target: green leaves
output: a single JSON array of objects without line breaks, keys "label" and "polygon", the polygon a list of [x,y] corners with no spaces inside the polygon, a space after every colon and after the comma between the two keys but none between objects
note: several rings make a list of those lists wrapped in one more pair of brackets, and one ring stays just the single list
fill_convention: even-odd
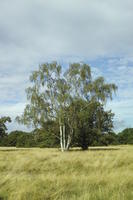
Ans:
[{"label": "green leaves", "polygon": [[115,84],[109,84],[105,83],[105,81],[103,77],[99,77],[93,81],[90,85],[90,91],[92,98],[103,103],[107,103],[105,102],[109,99],[113,100],[112,99],[112,95],[115,91],[116,93],[117,87]]},{"label": "green leaves", "polygon": [[11,122],[11,118],[9,117],[1,117],[0,120],[0,138],[5,136],[6,135],[6,131],[7,129],[6,125],[7,121],[9,124]]},{"label": "green leaves", "polygon": [[32,86],[26,89],[27,97],[29,101],[29,105],[25,109],[24,114],[22,118],[26,118],[26,120],[22,120],[25,124],[32,121],[34,126],[37,122],[44,120],[50,119],[50,120],[56,117],[68,115],[67,114],[66,108],[70,106],[72,101],[75,99],[82,99],[89,102],[92,101],[96,102],[98,101],[104,103],[106,102],[108,98],[112,99],[112,93],[118,88],[113,84],[109,84],[105,83],[104,77],[99,77],[93,81],[91,74],[91,70],[89,65],[82,63],[73,63],[69,65],[69,67],[63,75],[62,71],[62,67],[56,62],[46,63],[39,65],[39,69],[31,73],[30,79]]},{"label": "green leaves", "polygon": [[[70,64],[67,70],[63,74],[62,70],[62,66],[55,62],[50,63],[46,63],[39,65],[39,69],[31,73],[30,80],[32,85],[26,89],[27,97],[29,104],[25,108],[24,112],[22,116],[17,118],[18,123],[19,122],[27,125],[31,124],[35,127],[43,127],[44,122],[51,121],[56,121],[61,126],[67,129],[66,133],[68,137],[73,134],[73,130],[80,124],[81,129],[84,130],[83,126],[86,127],[85,131],[93,126],[98,127],[102,129],[103,125],[100,124],[104,123],[104,127],[107,120],[107,126],[111,128],[112,124],[108,122],[111,121],[112,117],[111,113],[104,112],[103,108],[103,104],[105,104],[108,99],[112,99],[112,95],[116,90],[117,88],[115,84],[111,84],[105,83],[104,77],[99,77],[93,81],[91,74],[91,69],[89,65],[84,63],[74,63]],[[64,135],[64,140],[66,139],[66,135]],[[101,122],[105,120],[105,123]]]}]

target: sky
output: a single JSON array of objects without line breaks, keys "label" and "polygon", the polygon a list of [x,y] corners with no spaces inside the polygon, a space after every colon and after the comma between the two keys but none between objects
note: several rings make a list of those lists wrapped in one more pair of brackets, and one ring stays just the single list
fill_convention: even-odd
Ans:
[{"label": "sky", "polygon": [[106,106],[106,109],[110,109],[115,113],[114,124],[116,133],[127,127],[133,127],[133,24],[133,0],[127,0],[56,0],[0,0],[0,116],[11,116],[12,120],[12,123],[8,125],[9,132],[17,129],[22,130],[30,130],[26,127],[17,124],[14,120],[17,115],[21,115],[27,102],[25,89],[30,84],[29,77],[32,71],[38,68],[38,65],[45,62],[58,61],[64,68],[68,66],[69,63],[76,62],[85,62],[91,66],[93,77],[104,76],[107,82],[114,83],[118,86],[118,90],[112,101],[109,101]]}]

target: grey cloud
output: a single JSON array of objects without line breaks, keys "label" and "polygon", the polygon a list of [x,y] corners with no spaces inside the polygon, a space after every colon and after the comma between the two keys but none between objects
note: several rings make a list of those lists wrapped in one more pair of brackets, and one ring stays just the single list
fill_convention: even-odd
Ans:
[{"label": "grey cloud", "polygon": [[132,45],[132,37],[133,29],[131,26],[133,15],[130,8],[133,7],[133,3],[125,1],[111,1],[109,0],[100,2],[96,0],[92,1],[59,0],[41,1],[17,1],[6,1],[6,3],[1,3],[0,27],[3,31],[3,34],[1,30],[1,43],[6,44],[7,48],[13,48],[14,45],[24,48],[25,54],[29,50],[31,53],[31,50],[36,53],[38,52],[45,57],[53,55],[63,56],[68,54],[73,55],[88,56],[95,56],[111,54],[130,53]]},{"label": "grey cloud", "polygon": [[[44,0],[4,0],[0,2],[0,98],[2,102],[6,102],[6,100],[15,101],[16,98],[19,103],[24,104],[26,100],[24,89],[28,84],[28,78],[31,71],[37,68],[39,63],[54,60],[58,60],[64,63],[76,61],[84,61],[101,57],[123,56],[126,58],[121,60],[117,59],[109,60],[108,67],[108,81],[114,81],[123,87],[128,81],[128,87],[131,92],[132,78],[133,70],[128,67],[129,61],[132,62],[132,53],[133,39],[132,41],[133,29],[132,23],[133,15],[133,0],[101,0],[103,1],[95,0]],[[93,75],[104,75],[104,72],[96,66],[93,70]],[[131,97],[131,93],[124,91],[120,98],[123,98],[124,94]],[[12,106],[11,105],[4,107],[5,111],[10,114],[9,110]],[[0,103],[0,109],[2,113],[3,103]],[[17,111],[13,112],[13,119],[15,116]],[[117,66],[118,71],[117,72],[114,66]],[[15,110],[20,108],[17,106]]]}]

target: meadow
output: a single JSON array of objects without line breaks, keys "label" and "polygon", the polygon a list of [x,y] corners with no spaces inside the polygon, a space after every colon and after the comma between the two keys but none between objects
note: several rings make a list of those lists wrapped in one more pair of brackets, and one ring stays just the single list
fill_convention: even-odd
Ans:
[{"label": "meadow", "polygon": [[93,149],[86,151],[81,151],[77,149],[62,153],[57,149],[41,149],[37,148],[27,149],[5,148],[0,148],[0,200],[133,200],[133,146],[119,146],[119,149]]}]

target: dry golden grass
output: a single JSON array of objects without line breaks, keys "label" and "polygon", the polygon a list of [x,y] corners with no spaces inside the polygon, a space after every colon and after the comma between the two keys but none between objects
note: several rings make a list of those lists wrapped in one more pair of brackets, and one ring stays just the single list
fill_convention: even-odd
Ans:
[{"label": "dry golden grass", "polygon": [[133,200],[133,146],[121,146],[119,150],[109,150],[81,151],[73,151],[62,153],[56,149],[30,149],[0,148],[0,200],[8,199],[9,200]]}]

